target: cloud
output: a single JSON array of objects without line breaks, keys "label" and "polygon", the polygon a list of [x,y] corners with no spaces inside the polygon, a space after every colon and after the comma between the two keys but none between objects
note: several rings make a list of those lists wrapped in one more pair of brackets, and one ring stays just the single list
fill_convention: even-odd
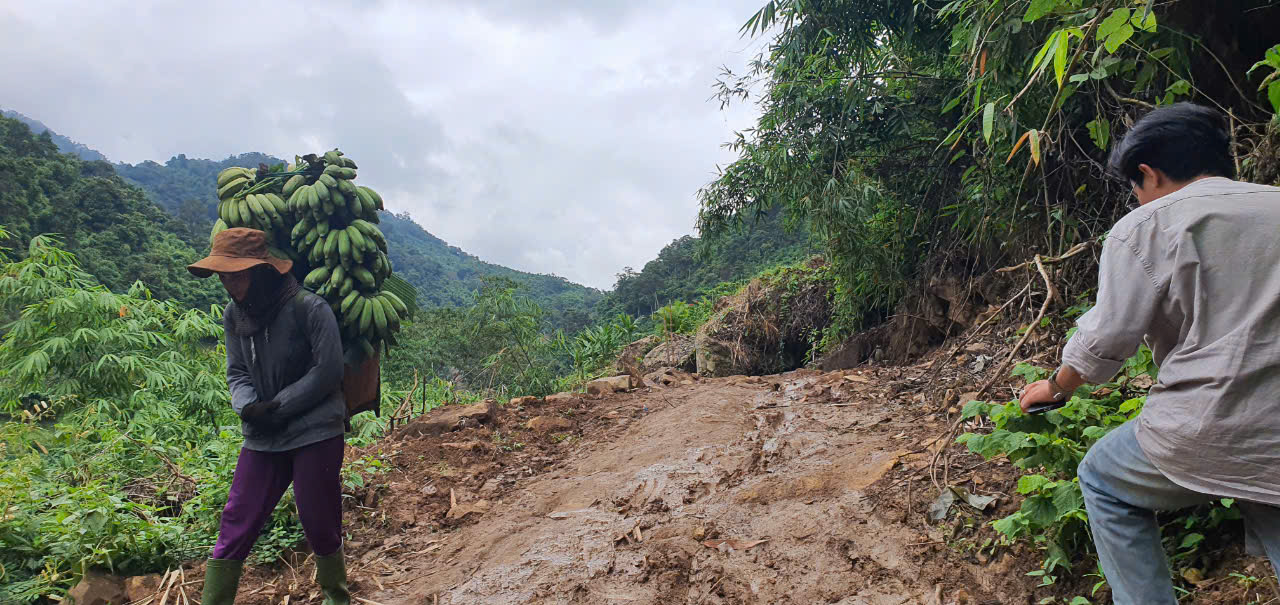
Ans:
[{"label": "cloud", "polygon": [[251,150],[285,157],[338,146],[361,164],[361,181],[380,190],[393,210],[408,212],[433,234],[489,261],[608,289],[623,266],[640,267],[669,241],[691,231],[696,209],[695,193],[731,156],[720,145],[753,119],[753,108],[743,105],[724,112],[709,97],[720,65],[741,66],[759,49],[759,42],[741,39],[736,32],[760,0],[613,2],[575,0],[547,3],[493,0],[439,2],[173,3],[156,1],[89,3],[63,1],[17,4],[0,9],[0,50],[11,60],[0,63],[0,78],[12,84],[0,95],[0,106],[21,111],[118,161],[164,160],[173,155],[219,158]]}]

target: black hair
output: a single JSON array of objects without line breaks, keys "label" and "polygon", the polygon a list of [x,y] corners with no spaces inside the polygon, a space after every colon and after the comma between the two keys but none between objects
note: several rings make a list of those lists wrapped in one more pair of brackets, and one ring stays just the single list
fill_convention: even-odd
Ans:
[{"label": "black hair", "polygon": [[1230,135],[1224,116],[1214,109],[1186,102],[1152,110],[1138,121],[1118,144],[1110,155],[1108,168],[1116,176],[1133,183],[1141,183],[1143,178],[1138,165],[1146,164],[1163,172],[1176,182],[1184,182],[1200,176],[1217,176],[1235,178],[1236,173],[1230,146]]}]

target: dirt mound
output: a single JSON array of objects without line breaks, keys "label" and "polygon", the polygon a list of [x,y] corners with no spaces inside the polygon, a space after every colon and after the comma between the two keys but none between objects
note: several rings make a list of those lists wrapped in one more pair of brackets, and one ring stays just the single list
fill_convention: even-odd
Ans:
[{"label": "dirt mound", "polygon": [[740,291],[717,302],[713,316],[699,329],[695,341],[697,372],[702,375],[719,377],[741,374],[764,375],[797,368],[805,363],[814,344],[814,339],[831,321],[830,295],[833,284],[825,270],[827,264],[819,257],[814,257],[805,266],[784,269],[772,276],[754,279]]}]

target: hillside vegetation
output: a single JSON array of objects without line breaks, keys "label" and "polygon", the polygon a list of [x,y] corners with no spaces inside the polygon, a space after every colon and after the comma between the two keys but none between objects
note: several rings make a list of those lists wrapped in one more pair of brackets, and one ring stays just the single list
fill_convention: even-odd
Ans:
[{"label": "hillside vegetation", "polygon": [[204,309],[226,298],[215,283],[194,279],[185,269],[185,265],[203,256],[182,239],[183,226],[150,202],[141,190],[123,181],[106,161],[84,161],[73,155],[60,153],[48,131],[36,136],[25,123],[9,118],[0,118],[0,215],[11,236],[5,243],[23,255],[28,242],[39,234],[57,234],[68,250],[76,254],[85,270],[101,283],[117,293],[129,290],[135,282],[143,281],[155,297],[178,300],[189,306]]}]

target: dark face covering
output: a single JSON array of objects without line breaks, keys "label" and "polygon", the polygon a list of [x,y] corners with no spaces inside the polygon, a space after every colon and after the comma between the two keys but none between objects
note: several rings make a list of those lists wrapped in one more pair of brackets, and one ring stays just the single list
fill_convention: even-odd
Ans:
[{"label": "dark face covering", "polygon": [[254,334],[269,324],[283,307],[296,296],[301,286],[291,274],[282,275],[269,266],[260,266],[252,269],[252,282],[243,301],[235,301],[233,308],[235,315],[232,319],[237,335],[247,335]]}]

